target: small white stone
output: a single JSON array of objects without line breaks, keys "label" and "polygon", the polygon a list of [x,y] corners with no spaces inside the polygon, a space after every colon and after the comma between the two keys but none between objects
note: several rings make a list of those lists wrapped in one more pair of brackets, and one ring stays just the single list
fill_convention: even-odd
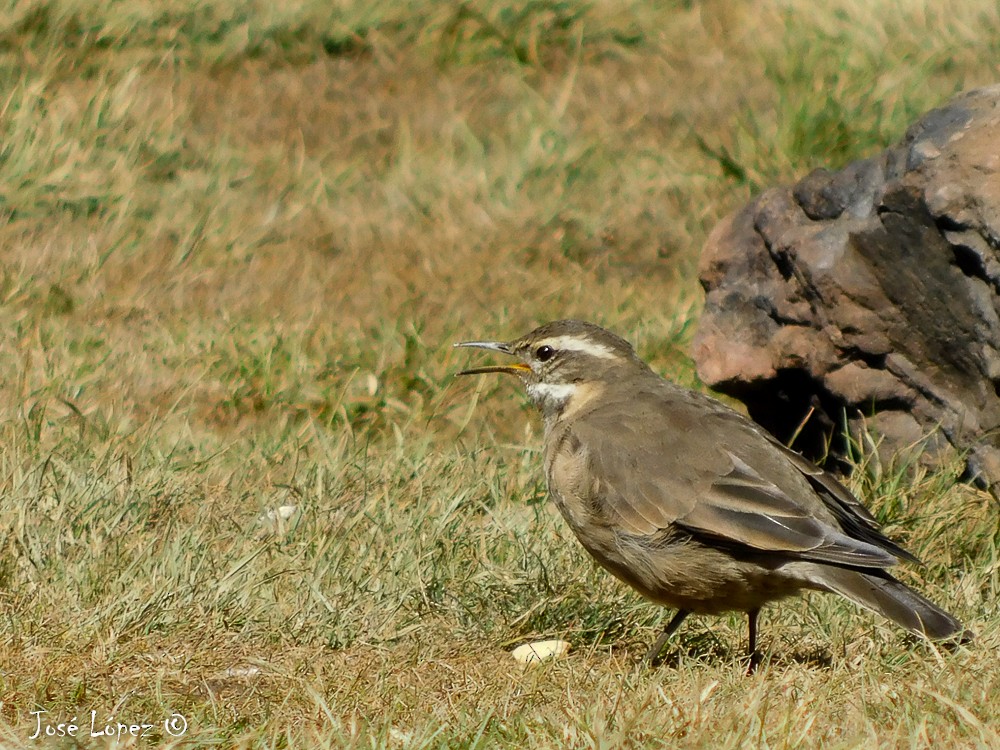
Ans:
[{"label": "small white stone", "polygon": [[267,511],[267,518],[272,521],[286,520],[292,517],[297,512],[297,506],[293,505],[284,505],[274,509]]},{"label": "small white stone", "polygon": [[523,663],[532,663],[539,662],[545,659],[562,656],[568,652],[571,646],[569,642],[561,640],[547,640],[523,644],[513,650],[511,654],[516,661]]},{"label": "small white stone", "polygon": [[260,668],[253,666],[248,667],[235,667],[227,669],[223,672],[223,676],[229,678],[247,678],[257,676],[261,672]]}]

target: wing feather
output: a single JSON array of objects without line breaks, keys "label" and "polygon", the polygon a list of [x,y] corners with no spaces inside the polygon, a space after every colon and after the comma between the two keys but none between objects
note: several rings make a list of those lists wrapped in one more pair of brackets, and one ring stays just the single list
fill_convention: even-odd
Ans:
[{"label": "wing feather", "polygon": [[[587,452],[588,472],[592,479],[591,502],[600,508],[608,523],[634,534],[653,536],[674,528],[735,548],[780,553],[791,559],[805,559],[859,567],[884,567],[909,554],[878,533],[878,526],[871,514],[837,481],[767,436],[748,420],[708,398],[682,391],[670,404],[653,391],[599,408],[569,427]],[[639,436],[631,426],[644,425],[649,431]]]}]

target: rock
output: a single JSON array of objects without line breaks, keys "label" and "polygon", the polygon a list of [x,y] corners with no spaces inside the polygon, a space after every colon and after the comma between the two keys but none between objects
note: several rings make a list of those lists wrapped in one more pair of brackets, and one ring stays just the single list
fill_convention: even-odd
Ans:
[{"label": "rock", "polygon": [[291,520],[298,512],[298,506],[294,505],[282,505],[268,510],[257,519],[262,524],[261,536],[267,536],[280,533],[283,534],[291,528]]},{"label": "rock", "polygon": [[844,441],[831,439],[841,435],[845,417],[853,435],[862,425],[881,436],[880,449],[886,456],[925,440],[924,459],[934,466],[950,447],[968,453],[968,475],[997,495],[1000,488],[1000,150],[1000,85],[969,92],[924,115],[895,147],[836,172],[818,169],[793,186],[772,188],[720,223],[704,247],[699,274],[707,299],[692,350],[699,375],[709,386],[742,400],[754,419],[785,442],[801,428],[795,447],[813,458],[844,455]]},{"label": "rock", "polygon": [[568,642],[563,640],[546,640],[523,644],[514,649],[511,654],[516,661],[523,663],[533,663],[540,662],[546,659],[558,657],[567,653],[572,645]]},{"label": "rock", "polygon": [[268,510],[260,519],[273,522],[284,521],[290,519],[297,512],[298,507],[294,505],[283,505],[276,508]]}]

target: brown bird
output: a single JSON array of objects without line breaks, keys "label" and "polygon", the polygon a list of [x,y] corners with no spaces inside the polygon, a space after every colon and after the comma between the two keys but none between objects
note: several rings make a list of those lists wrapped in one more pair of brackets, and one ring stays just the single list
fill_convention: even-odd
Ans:
[{"label": "brown bird", "polygon": [[510,373],[520,377],[533,404],[543,413],[545,431],[544,467],[549,493],[578,539],[599,564],[650,600],[678,611],[643,659],[650,663],[688,614],[748,613],[750,672],[758,665],[757,618],[763,604],[809,589],[836,593],[897,623],[910,632],[936,640],[963,642],[971,637],[959,621],[893,577],[885,569],[902,560],[920,561],[881,533],[875,518],[839,481],[783,445],[750,420],[708,396],[681,387],[656,375],[624,339],[595,325],[573,320],[550,322],[511,342],[469,341],[455,346],[485,348],[516,357],[516,363],[467,369],[459,374]]}]

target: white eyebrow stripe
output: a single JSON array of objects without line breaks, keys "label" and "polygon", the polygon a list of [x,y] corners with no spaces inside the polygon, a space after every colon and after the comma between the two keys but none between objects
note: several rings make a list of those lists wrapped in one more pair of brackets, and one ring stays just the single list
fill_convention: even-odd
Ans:
[{"label": "white eyebrow stripe", "polygon": [[563,350],[568,351],[575,351],[588,354],[595,357],[605,359],[612,359],[617,357],[613,350],[602,344],[577,337],[567,336],[558,336],[546,339],[539,344],[542,345],[549,345],[557,351]]}]

